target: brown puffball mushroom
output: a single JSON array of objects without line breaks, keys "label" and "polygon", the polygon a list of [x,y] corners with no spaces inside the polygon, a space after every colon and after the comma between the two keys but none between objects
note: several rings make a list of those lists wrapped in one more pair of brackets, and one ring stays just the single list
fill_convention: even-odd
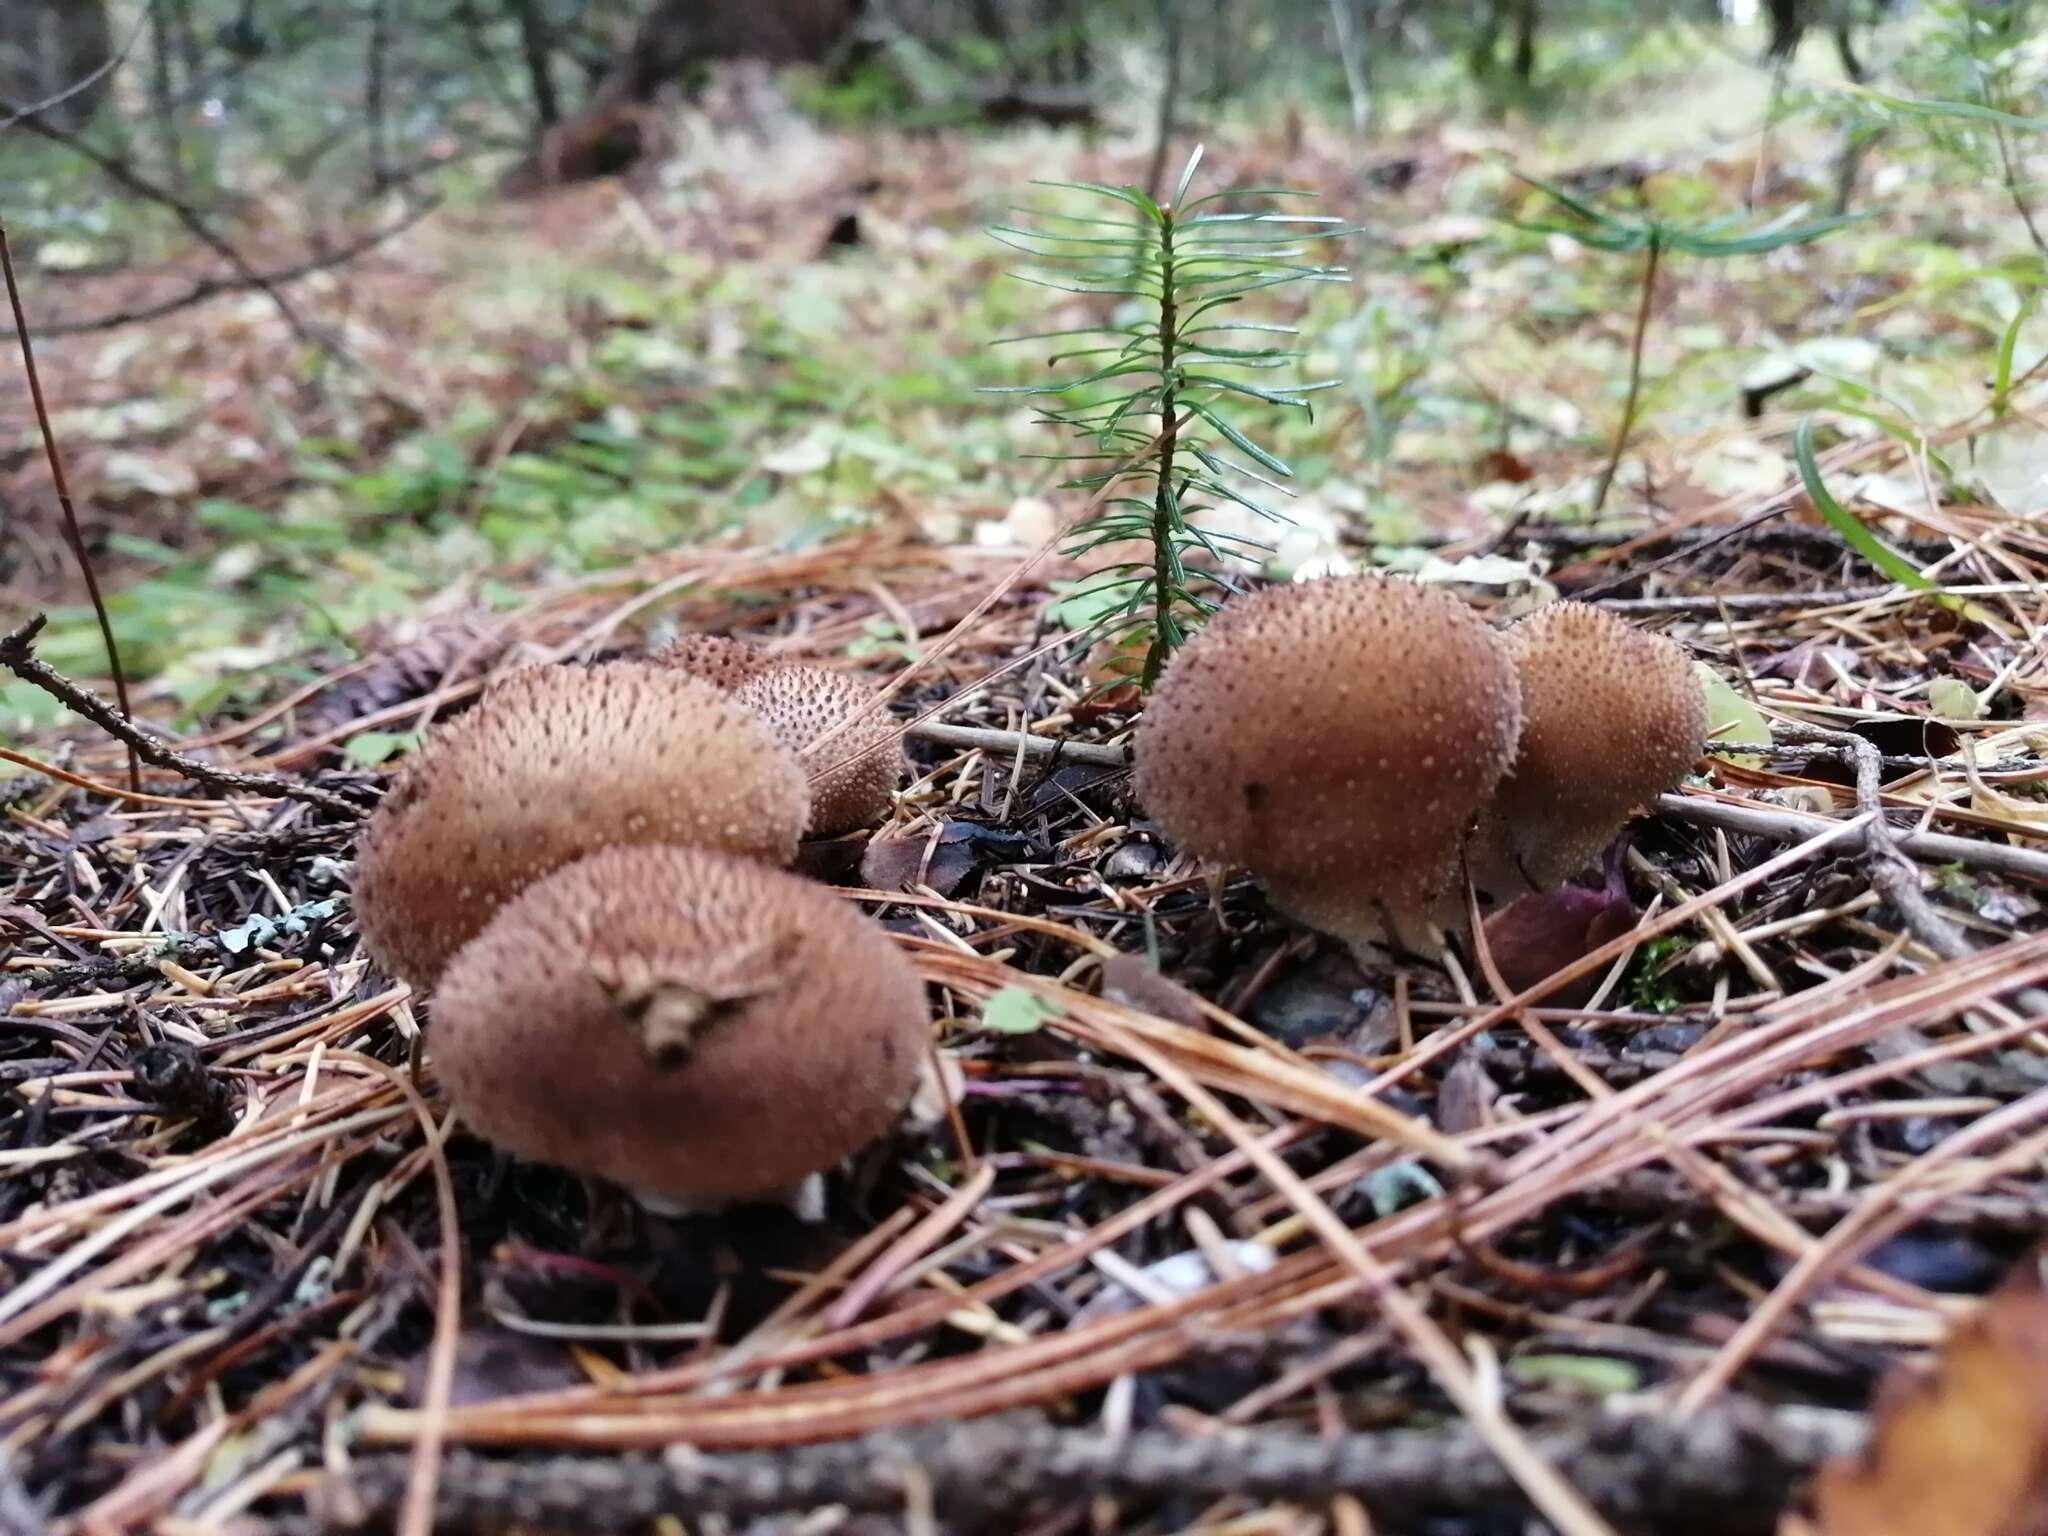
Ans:
[{"label": "brown puffball mushroom", "polygon": [[906,764],[896,721],[862,682],[837,672],[809,665],[776,664],[745,679],[733,689],[733,698],[756,711],[778,739],[799,756],[810,778],[811,812],[806,835],[826,838],[874,823],[888,812]]},{"label": "brown puffball mushroom", "polygon": [[659,843],[699,846],[783,864],[793,859],[811,803],[802,767],[748,708],[702,681],[640,661],[586,666],[544,666],[516,672],[492,689],[472,710],[435,730],[371,819],[361,841],[353,882],[355,909],[369,952],[385,970],[422,988],[431,985],[450,957],[523,887],[564,864],[612,844]]},{"label": "brown puffball mushroom", "polygon": [[652,657],[657,664],[675,668],[710,683],[722,691],[731,692],[743,682],[775,664],[767,652],[753,643],[735,638],[706,633],[693,633],[679,636]]},{"label": "brown puffball mushroom", "polygon": [[1514,671],[1497,637],[1465,603],[1438,589],[1378,576],[1346,576],[1270,588],[1229,603],[1177,652],[1142,714],[1136,740],[1136,788],[1145,808],[1184,849],[1212,862],[1247,867],[1283,911],[1362,950],[1370,943],[1389,938],[1415,951],[1434,949],[1427,925],[1456,918],[1449,900],[1466,832],[1511,759],[1521,716]]},{"label": "brown puffball mushroom", "polygon": [[693,1207],[777,1197],[889,1131],[912,1098],[927,1051],[928,1018],[921,981],[883,929],[842,899],[778,869],[704,850],[646,846],[608,849],[546,876],[513,900],[450,963],[433,1003],[428,1048],[462,1121],[513,1154],[608,1178],[655,1201]]},{"label": "brown puffball mushroom", "polygon": [[1531,614],[1505,632],[1504,642],[1516,668],[1523,700],[1523,724],[1515,759],[1483,816],[1469,855],[1475,885],[1500,900],[1556,884],[1591,864],[1636,808],[1679,783],[1703,750],[1708,727],[1706,702],[1690,661],[1678,644],[1585,604],[1558,601]]}]

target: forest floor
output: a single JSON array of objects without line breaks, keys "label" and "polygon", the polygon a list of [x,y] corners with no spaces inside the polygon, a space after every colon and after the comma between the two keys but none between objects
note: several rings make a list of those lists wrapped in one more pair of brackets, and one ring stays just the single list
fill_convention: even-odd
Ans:
[{"label": "forest floor", "polygon": [[[1638,926],[1519,994],[1419,963],[1372,969],[1276,915],[1242,876],[1214,884],[1148,825],[1121,764],[1132,716],[1094,705],[1050,473],[1028,422],[973,390],[1026,375],[991,339],[1075,321],[1014,283],[983,230],[1034,176],[1142,177],[1141,148],[1036,132],[1003,139],[836,134],[783,117],[703,133],[672,173],[441,212],[370,258],[298,290],[351,356],[318,378],[260,293],[43,351],[146,719],[211,768],[272,776],[240,787],[153,766],[128,790],[121,744],[64,720],[25,659],[100,674],[52,522],[28,520],[0,612],[62,603],[48,634],[10,644],[0,805],[0,1529],[377,1529],[432,1507],[438,1529],[637,1530],[680,1508],[709,1530],[1503,1533],[1526,1530],[1530,1499],[1570,1532],[1789,1531],[1821,1461],[1857,1453],[1880,1382],[1938,1354],[1944,1382],[1814,1516],[1827,1536],[1865,1532],[1855,1512],[1939,1496],[1918,1533],[1982,1536],[1954,1463],[1929,1470],[1895,1442],[1992,1446],[1973,1487],[2035,1476],[2048,1416],[2026,1374],[2048,1304],[2019,1270],[2048,1212],[2048,820],[2038,326],[2012,321],[1997,284],[2019,226],[1999,191],[1895,142],[1862,168],[1880,215],[1822,242],[1720,266],[1674,259],[1649,335],[1647,415],[1602,516],[1586,509],[1627,375],[1633,266],[1496,220],[1545,216],[1496,162],[1512,134],[1420,128],[1360,161],[1331,129],[1291,121],[1210,141],[1220,177],[1311,186],[1365,229],[1356,282],[1299,307],[1314,371],[1345,381],[1315,420],[1274,426],[1301,488],[1278,561],[1375,560],[1451,586],[1494,616],[1575,594],[1671,635],[1720,676],[1717,753],[1630,829],[1625,870]],[[946,1124],[905,1133],[833,1179],[823,1224],[763,1209],[675,1222],[567,1173],[501,1160],[444,1115],[416,1002],[362,956],[345,895],[356,820],[419,735],[512,664],[628,654],[699,629],[892,681],[916,771],[886,827],[805,849],[801,867],[883,920],[923,972],[963,1085]],[[1786,140],[1540,169],[1603,201],[1640,182],[1669,205],[1778,211],[1827,196],[1823,150]],[[1816,464],[1843,514],[1929,574],[1899,583],[1801,487],[1791,440],[1809,412],[1831,424]],[[73,314],[148,296],[127,276],[64,290]],[[1422,1160],[1386,1131],[1385,1109],[1450,1140],[1456,1156]],[[40,501],[34,456],[9,450],[9,498]],[[1606,978],[1584,1006],[1548,1001],[1577,974]]]}]

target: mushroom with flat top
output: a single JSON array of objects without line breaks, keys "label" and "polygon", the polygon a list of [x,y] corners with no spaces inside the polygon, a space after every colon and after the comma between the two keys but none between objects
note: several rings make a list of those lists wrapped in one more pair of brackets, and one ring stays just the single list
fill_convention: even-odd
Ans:
[{"label": "mushroom with flat top", "polygon": [[1631,811],[1678,784],[1704,749],[1708,726],[1706,700],[1689,659],[1676,643],[1586,604],[1560,601],[1538,610],[1509,628],[1503,638],[1522,692],[1523,723],[1513,762],[1482,816],[1469,853],[1473,883],[1499,901],[1558,884],[1590,865],[1621,830]]},{"label": "mushroom with flat top", "polygon": [[779,869],[705,850],[645,846],[604,850],[537,881],[504,907],[448,967],[433,1006],[430,1053],[461,1119],[489,1140],[518,1155],[607,1178],[655,1201],[693,1207],[786,1196],[787,1192],[890,1130],[913,1097],[927,1053],[928,1017],[920,979],[883,929],[844,901]]},{"label": "mushroom with flat top", "polygon": [[1360,949],[1389,939],[1415,951],[1437,948],[1428,928],[1456,912],[1450,897],[1465,836],[1512,758],[1521,716],[1516,675],[1498,638],[1468,606],[1446,592],[1405,581],[1362,574],[1270,588],[1230,602],[1175,654],[1141,718],[1136,741],[1136,785],[1141,802],[1183,848],[1212,862],[1247,867],[1283,911]]},{"label": "mushroom with flat top", "polygon": [[431,985],[451,956],[523,887],[567,863],[610,845],[658,843],[698,846],[784,865],[793,858],[810,809],[804,770],[751,710],[703,681],[643,662],[613,662],[590,667],[546,666],[517,671],[489,691],[473,709],[435,730],[366,825],[353,880],[356,913],[370,954],[389,972],[422,987]]}]

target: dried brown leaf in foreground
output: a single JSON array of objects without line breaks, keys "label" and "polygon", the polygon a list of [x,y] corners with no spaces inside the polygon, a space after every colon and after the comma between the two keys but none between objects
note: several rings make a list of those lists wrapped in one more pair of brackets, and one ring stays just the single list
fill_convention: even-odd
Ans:
[{"label": "dried brown leaf in foreground", "polygon": [[1869,1450],[1860,1461],[1831,1463],[1817,1479],[1818,1536],[2041,1536],[2048,1531],[2048,1292],[2041,1281],[2048,1251],[2043,1249],[1972,1318],[1953,1332],[1930,1373],[1899,1371],[1886,1386],[1878,1403],[1879,1425]]}]

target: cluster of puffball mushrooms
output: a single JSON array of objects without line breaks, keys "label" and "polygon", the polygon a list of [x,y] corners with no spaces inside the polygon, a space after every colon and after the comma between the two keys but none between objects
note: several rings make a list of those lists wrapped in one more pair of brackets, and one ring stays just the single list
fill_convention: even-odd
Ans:
[{"label": "cluster of puffball mushrooms", "polygon": [[[928,1015],[919,978],[885,931],[842,899],[785,871],[803,838],[849,833],[886,815],[905,765],[897,725],[862,684],[728,638],[693,634],[647,660],[518,670],[430,738],[366,827],[354,877],[357,916],[370,954],[389,972],[432,994],[431,1051],[449,1096],[472,1129],[513,1153],[611,1179],[661,1209],[697,1209],[765,1197],[816,1210],[816,1175],[892,1129],[928,1068]],[[1136,739],[1137,790],[1144,807],[1188,853],[1252,872],[1283,911],[1360,949],[1378,940],[1427,951],[1440,928],[1460,928],[1464,879],[1499,902],[1566,880],[1611,841],[1632,809],[1682,777],[1704,745],[1705,700],[1679,647],[1581,605],[1559,602],[1498,633],[1455,596],[1406,582],[1362,575],[1273,588],[1232,602],[1178,652],[1144,711]]]},{"label": "cluster of puffball mushrooms", "polygon": [[1498,632],[1450,593],[1408,582],[1361,575],[1269,589],[1229,604],[1177,653],[1141,718],[1136,744],[1138,798],[1182,848],[1218,865],[1246,867],[1282,911],[1367,955],[1376,944],[1440,953],[1439,932],[1465,929],[1464,870],[1478,894],[1502,904],[1559,884],[1585,867],[1618,835],[1632,810],[1680,781],[1705,747],[1708,707],[1692,665],[1678,645],[1581,603],[1555,602]]},{"label": "cluster of puffball mushrooms", "polygon": [[864,687],[824,668],[777,663],[744,641],[691,635],[651,660],[519,670],[491,689],[475,708],[434,732],[365,828],[354,877],[356,912],[370,954],[389,972],[433,994],[431,1050],[446,1089],[468,1125],[509,1152],[612,1179],[658,1207],[681,1210],[766,1198],[815,1209],[816,1174],[887,1132],[914,1093],[926,1058],[928,1019],[921,982],[886,932],[846,902],[784,870],[804,836],[832,836],[875,821],[889,809],[904,763],[894,723]]}]

